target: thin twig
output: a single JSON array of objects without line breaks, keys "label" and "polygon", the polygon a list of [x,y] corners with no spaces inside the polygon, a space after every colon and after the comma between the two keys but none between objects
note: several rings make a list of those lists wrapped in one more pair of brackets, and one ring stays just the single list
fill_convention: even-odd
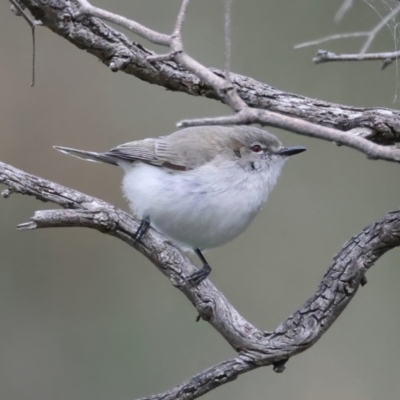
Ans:
[{"label": "thin twig", "polygon": [[392,11],[383,18],[382,19],[370,32],[366,41],[360,51],[360,54],[364,54],[369,48],[372,42],[375,38],[378,32],[393,18],[400,12],[400,4],[398,4]]},{"label": "thin twig", "polygon": [[35,76],[36,50],[36,37],[35,33],[36,29],[35,30],[35,25],[34,23],[31,27],[32,43],[32,72],[31,87],[34,87],[35,81]]},{"label": "thin twig", "polygon": [[368,50],[372,43],[375,38],[381,29],[393,18],[400,12],[400,4],[398,4],[393,10],[384,17],[382,19],[376,26],[369,31],[352,32],[339,34],[335,34],[311,41],[304,42],[294,46],[295,49],[316,45],[329,41],[334,40],[350,38],[355,37],[366,37],[366,40],[360,50],[359,54],[364,54]]},{"label": "thin twig", "polygon": [[157,32],[146,27],[134,21],[117,14],[112,13],[100,8],[92,6],[87,0],[76,0],[79,6],[75,17],[81,15],[89,15],[114,23],[131,31],[147,39],[153,43],[161,45],[168,46],[170,40],[170,36]]},{"label": "thin twig", "polygon": [[231,84],[224,79],[218,76],[188,55],[183,52],[183,45],[181,37],[181,30],[189,0],[183,0],[181,6],[176,22],[174,31],[171,36],[160,34],[122,16],[91,6],[87,0],[77,0],[80,5],[80,12],[109,21],[126,28],[148,40],[154,43],[170,47],[172,54],[175,54],[175,61],[183,67],[197,76],[207,85],[214,89],[220,98],[235,111],[239,111],[246,106],[245,102],[241,99]]},{"label": "thin twig", "polygon": [[182,27],[186,14],[187,8],[189,4],[190,0],[183,0],[177,18],[173,34],[171,35],[181,39],[182,35],[181,33],[182,29]]},{"label": "thin twig", "polygon": [[34,29],[35,25],[34,23],[26,12],[21,6],[17,0],[9,0],[16,9],[18,10],[19,14],[20,15],[24,18],[30,27]]},{"label": "thin twig", "polygon": [[258,123],[262,125],[267,125],[291,131],[301,135],[317,138],[332,142],[341,145],[345,145],[366,154],[371,159],[379,159],[394,162],[400,162],[400,150],[391,148],[373,143],[361,136],[326,127],[319,126],[306,121],[289,118],[283,115],[265,110],[259,110],[247,107],[247,108],[231,116],[226,116],[211,118],[184,120],[178,123],[179,127],[210,125],[229,125]]},{"label": "thin twig", "polygon": [[17,0],[9,0],[18,12],[25,20],[27,22],[31,29],[32,43],[32,68],[31,83],[31,87],[34,87],[35,81],[35,67],[36,49],[35,30],[36,26],[36,22],[32,20],[26,12],[21,6]]},{"label": "thin twig", "polygon": [[151,62],[169,61],[173,61],[179,52],[175,51],[176,52],[171,52],[164,54],[159,54],[147,56],[146,59]]},{"label": "thin twig", "polygon": [[366,36],[370,33],[361,31],[359,32],[354,32],[339,34],[335,34],[331,35],[318,39],[301,43],[294,46],[294,49],[298,49],[311,46],[318,45],[322,44],[322,43],[334,40],[345,39],[355,37],[361,37]]},{"label": "thin twig", "polygon": [[[224,98],[192,72],[180,67],[170,60],[158,62],[155,69],[152,62],[148,62],[147,57],[154,56],[154,52],[146,48],[142,44],[133,42],[121,32],[97,20],[73,18],[69,21],[64,18],[65,15],[74,15],[74,9],[71,2],[61,1],[57,4],[61,7],[55,12],[49,4],[37,2],[33,0],[19,0],[33,13],[40,14],[45,21],[45,26],[49,27],[55,33],[96,57],[113,71],[121,70],[125,73],[130,74],[152,84],[158,85],[172,91],[178,91],[191,95],[209,98],[224,102]],[[286,92],[280,90],[246,76],[236,74],[231,72],[232,85],[249,107],[271,110],[285,115],[345,131],[359,127],[368,127],[374,129],[373,141],[390,145],[400,141],[400,111],[392,109],[356,107],[333,103]],[[222,78],[225,76],[224,72],[215,68],[209,68],[215,75]]]},{"label": "thin twig", "polygon": [[343,17],[350,9],[353,5],[353,0],[344,0],[342,4],[335,15],[334,20],[336,23],[340,21]]},{"label": "thin twig", "polygon": [[231,83],[230,75],[231,65],[231,40],[232,42],[231,33],[231,21],[232,15],[231,11],[232,5],[232,0],[225,0],[225,25],[224,23],[225,31],[225,79]]},{"label": "thin twig", "polygon": [[[173,34],[164,41],[166,46],[170,48],[176,62],[182,67],[194,74],[215,91],[224,103],[230,106],[237,114],[233,116],[189,121],[183,121],[181,125],[225,124],[230,123],[244,124],[257,123],[281,128],[296,133],[329,141],[348,146],[363,152],[370,158],[398,162],[400,161],[400,150],[392,150],[373,143],[363,138],[328,127],[319,125],[285,115],[278,114],[270,111],[253,108],[249,108],[231,83],[214,73],[184,52],[181,34],[182,25],[184,20],[189,0],[183,0],[177,18]],[[135,31],[145,38],[151,40],[155,32],[143,27],[138,31],[136,22],[128,23],[126,18],[115,16],[111,13],[105,12],[108,18],[116,23],[126,27],[133,26]],[[85,0],[79,0],[86,13],[92,15],[92,6]],[[96,9],[96,17],[104,15],[103,10]]]},{"label": "thin twig", "polygon": [[[257,123],[282,128],[299,134],[318,138],[354,148],[366,154],[369,158],[400,162],[400,150],[392,150],[373,143],[361,137],[347,134],[331,128],[322,126],[285,116],[269,111],[257,109],[250,109],[240,97],[234,88],[228,81],[218,76],[189,56],[183,50],[183,46],[181,34],[182,25],[184,20],[189,0],[183,0],[181,6],[176,22],[173,34],[170,39],[169,46],[175,55],[175,60],[183,67],[195,74],[207,84],[212,87],[237,114],[234,116],[214,118],[207,118],[199,120],[183,121],[177,126],[189,126],[211,124],[244,124]],[[148,35],[143,29],[141,35]],[[118,22],[118,17],[113,19]]]},{"label": "thin twig", "polygon": [[[181,126],[227,123],[236,123],[241,124],[258,123],[282,128],[293,132],[334,142],[343,145],[349,146],[365,153],[370,158],[399,162],[400,160],[400,151],[385,148],[374,144],[360,137],[349,135],[331,128],[321,126],[263,110],[249,109],[245,103],[239,96],[236,91],[226,80],[215,75],[211,71],[183,52],[183,47],[181,35],[181,31],[189,0],[183,0],[178,15],[173,34],[168,42],[173,54],[175,53],[175,59],[179,64],[199,77],[207,84],[211,86],[237,114],[235,117],[224,117],[191,121],[182,121]],[[143,29],[139,34],[149,39],[147,30]],[[120,19],[116,17],[111,18],[117,23]],[[97,12],[96,16],[102,15],[102,12]]]},{"label": "thin twig", "polygon": [[329,62],[340,61],[363,61],[370,60],[374,61],[379,60],[384,61],[387,66],[390,61],[392,62],[400,57],[400,51],[390,52],[375,53],[353,54],[337,54],[323,50],[318,50],[316,57],[313,58],[313,62],[317,64]]}]

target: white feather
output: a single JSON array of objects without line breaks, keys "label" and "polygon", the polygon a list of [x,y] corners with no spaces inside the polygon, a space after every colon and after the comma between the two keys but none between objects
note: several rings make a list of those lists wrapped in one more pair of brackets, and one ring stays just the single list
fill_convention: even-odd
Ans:
[{"label": "white feather", "polygon": [[286,158],[279,157],[263,170],[254,171],[245,169],[233,161],[225,161],[221,163],[209,163],[193,170],[185,171],[172,171],[140,162],[131,163],[117,162],[125,171],[122,188],[133,212],[140,218],[149,217],[152,226],[186,250],[198,248],[202,250],[213,248],[224,244],[234,239],[244,231],[255,217],[267,199],[270,192],[276,183]]}]

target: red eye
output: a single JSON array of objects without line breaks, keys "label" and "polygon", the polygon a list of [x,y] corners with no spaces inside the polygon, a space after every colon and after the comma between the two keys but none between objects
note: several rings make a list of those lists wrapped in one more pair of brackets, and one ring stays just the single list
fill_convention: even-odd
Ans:
[{"label": "red eye", "polygon": [[252,151],[256,153],[258,153],[262,151],[262,147],[259,145],[253,145],[251,148]]}]

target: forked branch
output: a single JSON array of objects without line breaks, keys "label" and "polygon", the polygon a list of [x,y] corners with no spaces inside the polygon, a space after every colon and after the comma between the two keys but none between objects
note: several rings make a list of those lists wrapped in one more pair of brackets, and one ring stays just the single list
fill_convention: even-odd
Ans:
[{"label": "forked branch", "polygon": [[[282,372],[286,361],[291,357],[308,349],[326,332],[354,296],[360,284],[365,283],[365,272],[387,251],[400,245],[400,210],[393,211],[352,238],[343,246],[332,262],[316,291],[304,305],[271,332],[261,331],[245,320],[208,279],[196,287],[189,286],[184,278],[193,273],[195,268],[187,257],[155,230],[150,229],[138,243],[134,242],[139,220],[103,201],[19,170],[0,162],[0,182],[7,186],[4,197],[17,193],[34,196],[40,200],[53,202],[64,209],[37,211],[30,221],[19,225],[20,230],[56,227],[88,227],[122,240],[145,255],[194,305],[200,317],[210,323],[238,353],[235,357],[210,368],[168,391],[148,398],[153,399],[194,399],[236,378],[241,374],[262,366],[273,365],[276,372]],[[114,71],[121,70],[153,83],[194,95],[200,95],[224,101],[236,113],[232,116],[181,122],[187,125],[210,123],[260,123],[280,127],[297,133],[331,141],[358,149],[371,157],[400,162],[400,151],[374,143],[392,144],[400,140],[400,115],[396,110],[364,109],[340,106],[282,92],[248,78],[230,73],[230,79],[226,81],[224,72],[204,67],[184,52],[181,37],[181,28],[189,0],[184,0],[173,33],[169,35],[158,33],[124,17],[93,7],[86,1],[50,1],[20,0],[43,24],[81,48],[97,56]],[[118,24],[153,42],[169,47],[168,54],[158,55],[134,43],[121,33],[105,25],[93,16]]]},{"label": "forked branch", "polygon": [[[195,120],[185,120],[177,125],[182,126],[215,125],[228,124],[247,124],[256,123],[281,128],[299,134],[321,139],[348,146],[364,153],[370,158],[396,162],[400,162],[400,150],[395,148],[391,149],[371,142],[363,137],[342,132],[336,129],[319,125],[306,121],[302,121],[289,116],[262,109],[251,109],[240,96],[230,80],[219,76],[188,55],[184,50],[181,32],[183,23],[190,0],[183,0],[179,11],[174,30],[167,40],[164,34],[155,35],[154,32],[134,21],[130,23],[134,27],[133,31],[142,37],[156,44],[164,45],[170,48],[170,57],[181,67],[196,75],[203,82],[214,90],[218,97],[236,113],[234,116],[211,118],[206,118]],[[125,18],[100,9],[89,4],[88,0],[76,0],[78,4],[77,15],[82,14],[99,17],[103,15],[104,19],[114,22],[125,27],[129,26]]]},{"label": "forked branch", "polygon": [[[99,58],[114,71],[121,71],[132,74],[145,81],[163,86],[170,90],[181,91],[193,95],[204,96],[222,101],[230,106],[233,111],[241,113],[236,118],[235,123],[248,123],[257,122],[261,124],[279,127],[296,133],[313,132],[313,136],[358,149],[372,158],[380,158],[398,161],[399,153],[396,149],[385,149],[367,145],[368,141],[388,145],[400,141],[400,113],[396,110],[372,108],[367,109],[334,104],[283,92],[247,77],[230,72],[230,82],[226,81],[224,71],[204,67],[185,53],[179,37],[158,33],[128,19],[91,6],[89,3],[76,0],[39,3],[33,0],[20,0],[24,5],[46,26],[69,41]],[[125,27],[152,42],[169,46],[170,53],[159,55],[130,40],[126,36],[87,14],[94,15]],[[353,141],[354,129],[367,128],[368,133],[364,133]]]},{"label": "forked branch", "polygon": [[291,357],[306,350],[314,344],[332,324],[348,304],[365,278],[365,273],[383,253],[400,245],[400,210],[393,211],[361,232],[346,243],[334,259],[316,291],[300,309],[290,316],[272,332],[263,332],[244,319],[217,288],[207,279],[197,287],[192,287],[185,282],[184,278],[194,272],[195,267],[185,255],[156,231],[150,228],[139,243],[135,243],[135,234],[139,224],[138,220],[108,203],[47,180],[32,175],[0,162],[0,182],[8,187],[2,194],[6,198],[16,193],[33,196],[40,200],[55,203],[65,209],[37,211],[29,222],[18,225],[19,230],[32,230],[40,228],[61,227],[87,227],[120,239],[146,256],[193,304],[202,319],[208,321],[227,341],[239,353],[237,357],[210,368],[167,392],[148,399],[194,399],[215,388],[234,379],[239,375],[261,366],[273,365],[277,373],[284,370],[283,364]]},{"label": "forked branch", "polygon": [[[400,13],[400,4],[397,4],[388,14],[384,16],[378,24],[369,31],[351,32],[330,35],[319,39],[301,43],[295,46],[296,49],[318,45],[334,40],[365,37],[365,41],[360,50],[359,53],[349,54],[337,54],[324,50],[318,50],[316,57],[313,58],[313,62],[317,64],[336,61],[359,61],[378,60],[383,61],[382,70],[392,63],[400,57],[398,51],[386,52],[367,53],[372,43],[380,31],[393,19]],[[335,18],[337,20],[342,17],[342,11],[346,12],[352,5],[352,1],[345,1]]]}]

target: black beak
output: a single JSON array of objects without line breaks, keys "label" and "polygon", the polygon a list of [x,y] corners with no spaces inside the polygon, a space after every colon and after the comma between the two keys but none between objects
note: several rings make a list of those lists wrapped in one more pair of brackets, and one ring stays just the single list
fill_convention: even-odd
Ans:
[{"label": "black beak", "polygon": [[275,153],[284,156],[291,156],[305,151],[306,149],[306,148],[299,146],[296,146],[292,147],[284,147]]}]

